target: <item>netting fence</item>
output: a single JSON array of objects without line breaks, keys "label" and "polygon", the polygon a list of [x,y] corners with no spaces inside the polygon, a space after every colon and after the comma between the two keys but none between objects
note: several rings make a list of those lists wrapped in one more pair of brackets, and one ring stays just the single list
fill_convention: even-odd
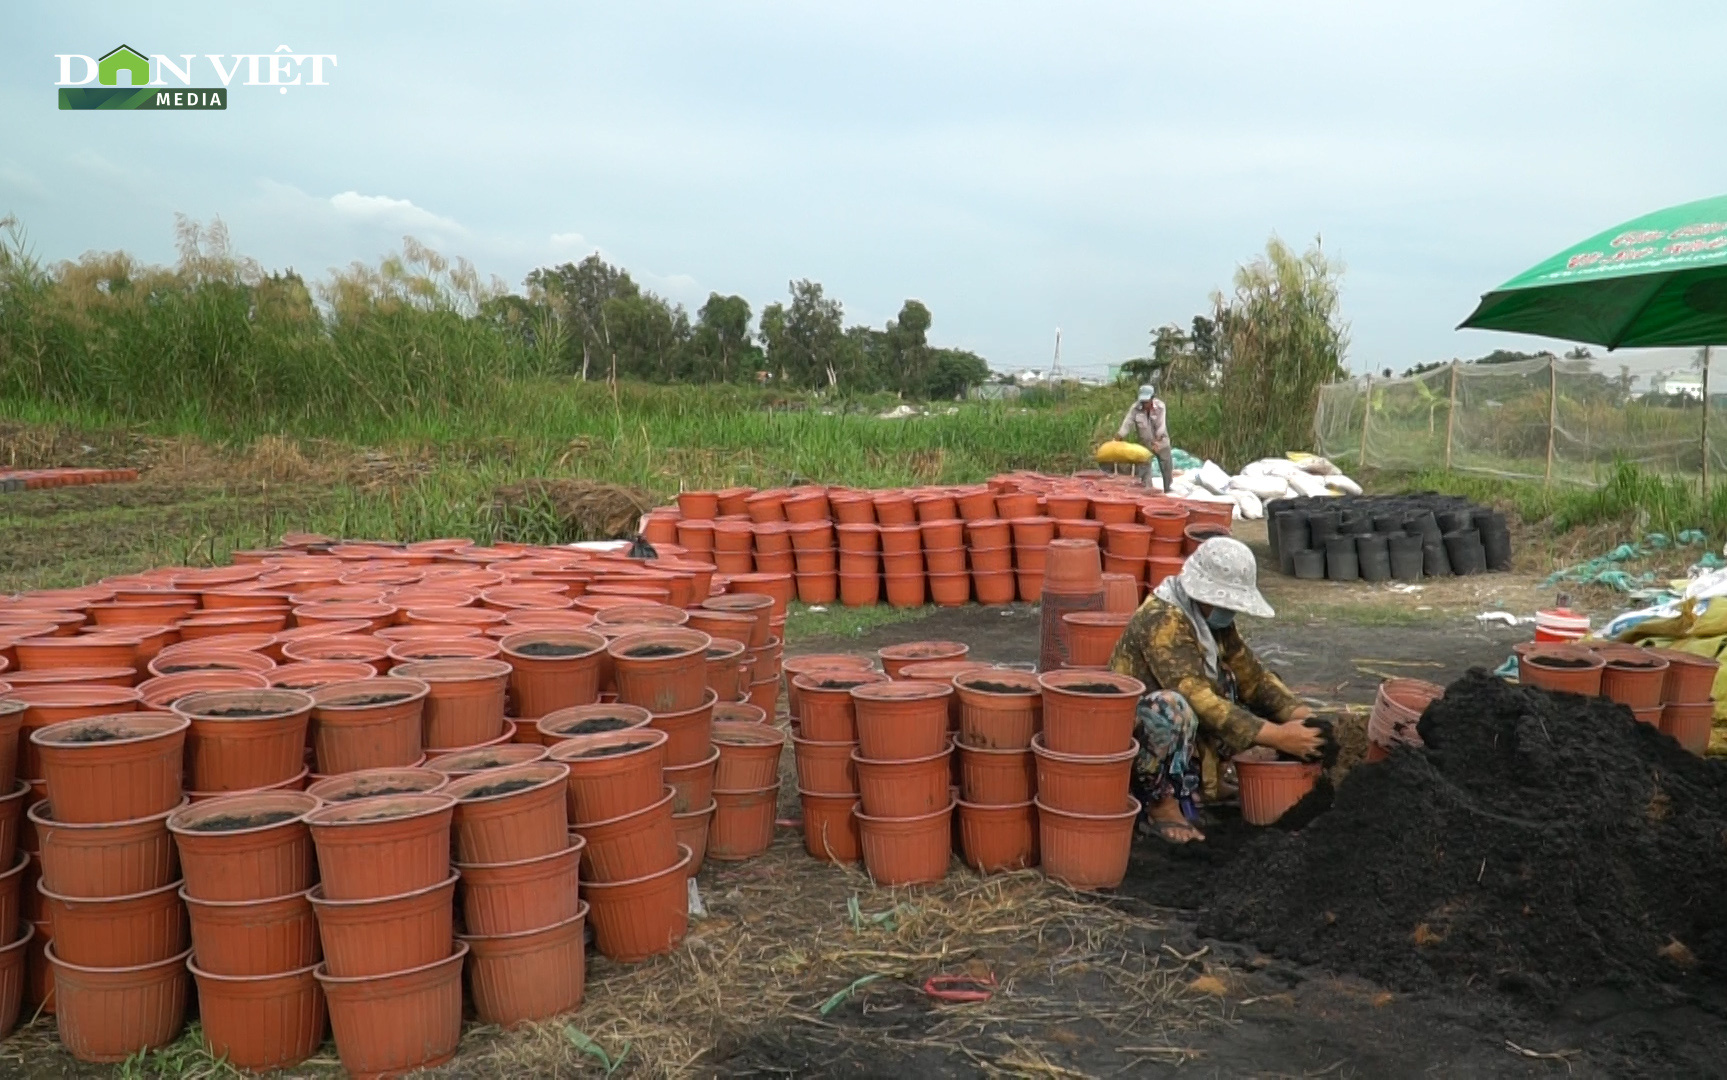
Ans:
[{"label": "netting fence", "polygon": [[1402,379],[1368,376],[1322,387],[1315,419],[1316,450],[1340,464],[1402,470],[1445,469],[1566,483],[1599,484],[1619,460],[1662,474],[1700,476],[1707,451],[1709,477],[1727,477],[1727,406],[1727,386],[1710,385],[1707,357],[1663,370],[1638,372],[1615,357],[1580,359],[1544,357],[1505,363],[1454,363]]}]

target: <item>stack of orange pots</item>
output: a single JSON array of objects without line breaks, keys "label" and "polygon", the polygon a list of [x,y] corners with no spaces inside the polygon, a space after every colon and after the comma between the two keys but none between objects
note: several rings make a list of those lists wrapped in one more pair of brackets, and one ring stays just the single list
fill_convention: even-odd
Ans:
[{"label": "stack of orange pots", "polygon": [[[929,595],[937,606],[960,606],[969,601],[972,589],[967,566],[968,554],[964,539],[965,522],[956,518],[923,520],[919,525],[918,532],[924,569],[928,577]],[[909,553],[909,540],[901,540],[900,527],[890,527],[883,531],[883,543],[902,544]],[[938,502],[918,502],[920,510],[925,505],[932,505],[932,513],[941,508]]]},{"label": "stack of orange pots", "polygon": [[309,893],[315,880],[313,846],[305,817],[321,804],[317,797],[294,790],[226,795],[180,809],[166,820],[179,854],[184,880],[181,896],[190,914],[193,957],[188,964],[197,986],[203,1032],[213,1054],[238,1068],[256,1071],[291,1067],[311,1056],[322,1042],[327,1025],[325,996],[314,974],[321,956],[319,934]]},{"label": "stack of orange pots", "polygon": [[[42,848],[43,872],[39,887],[52,940],[44,950],[50,965],[61,1042],[81,1061],[114,1062],[173,1041],[183,1025],[189,987],[187,925],[175,850],[165,821],[184,801],[181,779],[189,721],[170,713],[134,712],[62,721],[30,735],[45,774],[48,802],[31,807],[30,815]],[[7,869],[10,886],[0,890],[0,917],[8,926],[16,919],[24,858]]]},{"label": "stack of orange pots", "polygon": [[276,689],[208,690],[178,696],[171,709],[191,723],[186,737],[189,796],[193,802],[237,792],[267,790],[302,790],[309,772],[304,759],[314,698],[301,690]]},{"label": "stack of orange pots", "polygon": [[482,1021],[510,1027],[577,1009],[584,993],[586,905],[578,897],[578,869],[585,841],[571,835],[567,809],[569,766],[552,760],[481,771],[452,781],[441,791],[455,800],[456,868],[464,883],[464,934],[457,939],[469,946],[468,975],[476,1012]]},{"label": "stack of orange pots", "polygon": [[[833,523],[824,518],[819,520],[802,521],[789,526],[794,550],[798,599],[805,604],[825,604],[838,600],[840,584],[838,560]],[[826,496],[820,496],[823,509],[826,503]]]},{"label": "stack of orange pots", "polygon": [[1131,610],[1127,612],[1097,611],[1072,612],[1063,616],[1064,632],[1067,638],[1069,659],[1066,664],[1066,669],[1107,669],[1111,657],[1132,615]]},{"label": "stack of orange pots", "polygon": [[752,524],[754,553],[752,571],[763,573],[792,573],[795,565],[792,543],[792,535],[787,524],[782,520]]},{"label": "stack of orange pots", "polygon": [[509,663],[481,655],[462,656],[464,652],[484,653],[489,648],[496,656],[498,645],[469,638],[471,646],[460,640],[426,642],[392,649],[392,655],[437,657],[396,663],[390,676],[424,683],[429,688],[422,709],[422,747],[427,754],[444,754],[511,741],[515,728],[506,718],[507,687],[513,668]]},{"label": "stack of orange pots", "polygon": [[996,605],[1012,602],[1017,591],[1014,569],[1015,550],[1010,522],[1001,519],[988,518],[970,521],[966,527],[969,544],[969,560],[972,573],[972,587],[979,604]]},{"label": "stack of orange pots", "polygon": [[887,676],[868,670],[867,664],[835,663],[793,676],[799,716],[793,741],[807,852],[816,859],[853,864],[863,855],[855,811],[859,802],[858,780],[853,757],[858,745],[855,705],[850,692],[862,686],[889,682]]},{"label": "stack of orange pots", "polygon": [[1037,793],[1032,740],[1042,727],[1042,689],[1034,674],[999,670],[980,670],[952,677],[960,713],[960,724],[955,743],[960,765],[960,800],[958,804],[962,850],[966,861],[982,873],[1022,869],[1038,864],[1038,825],[1034,799]]},{"label": "stack of orange pots", "polygon": [[1063,616],[1074,612],[1103,610],[1104,592],[1099,550],[1092,540],[1058,539],[1048,544],[1046,569],[1043,582],[1039,668],[1045,672],[1058,671],[1070,662]]},{"label": "stack of orange pots", "polygon": [[952,686],[918,680],[866,682],[848,690],[853,702],[858,744],[852,755],[861,803],[855,810],[866,869],[878,884],[899,885],[940,881],[946,874],[952,848],[954,800],[950,783],[949,699],[953,693]]},{"label": "stack of orange pots", "polygon": [[663,728],[646,726],[572,737],[551,748],[551,758],[568,766],[567,802],[573,835],[582,839],[581,882],[590,906],[596,948],[614,960],[632,962],[672,950],[687,932],[687,881],[694,852],[679,843],[673,814],[676,791],[665,782],[671,736]]},{"label": "stack of orange pots", "polygon": [[1056,671],[1038,676],[1043,703],[1042,730],[1030,740],[1037,770],[1037,811],[1043,872],[1078,889],[1114,888],[1125,877],[1139,805],[1130,793],[1133,764],[1140,748],[1134,737],[1139,701],[1147,688],[1136,679],[1101,671]]},{"label": "stack of orange pots", "polygon": [[375,1075],[435,1066],[453,1057],[459,1039],[463,1002],[461,974],[470,947],[454,939],[453,904],[457,876],[451,865],[452,827],[456,799],[440,792],[427,794],[383,794],[324,805],[307,816],[321,878],[309,895],[316,915],[324,959],[314,973],[325,993],[338,1054],[349,1073]]},{"label": "stack of orange pots", "polygon": [[578,628],[543,627],[515,630],[500,639],[501,659],[511,665],[508,687],[509,702],[519,727],[532,728],[539,718],[563,708],[593,704],[605,688],[611,669],[605,650],[609,638],[590,627]]},{"label": "stack of orange pots", "polygon": [[[747,637],[746,652],[750,672],[748,694],[749,702],[762,708],[771,719],[776,710],[778,691],[778,665],[783,646],[782,639],[775,633],[776,621],[783,627],[786,597],[779,581],[753,582],[732,580],[733,593],[709,597],[702,604],[702,618],[711,619],[716,615],[732,617],[729,625],[737,625],[739,637]],[[762,587],[770,592],[748,591]],[[744,616],[753,621],[743,623]],[[692,615],[692,626],[697,617]]]},{"label": "stack of orange pots", "polygon": [[734,720],[714,723],[712,737],[717,757],[712,796],[715,804],[711,830],[706,843],[706,853],[721,861],[737,861],[754,857],[766,851],[772,841],[779,791],[779,763],[785,742],[785,731],[764,723]]},{"label": "stack of orange pots", "polygon": [[423,710],[431,688],[418,680],[393,677],[376,677],[368,679],[324,684],[311,692],[311,740],[315,773],[319,778],[369,769],[411,767],[424,761],[423,732]]},{"label": "stack of orange pots", "polygon": [[748,517],[728,515],[715,520],[713,526],[713,562],[721,574],[750,573],[754,568],[754,529]]},{"label": "stack of orange pots", "polygon": [[1663,685],[1660,730],[1678,741],[1687,751],[1700,756],[1706,751],[1712,732],[1714,706],[1712,689],[1719,667],[1718,659],[1671,649],[1654,650],[1668,662]]},{"label": "stack of orange pots", "polygon": [[[1009,519],[1014,543],[1014,559],[1018,598],[1026,602],[1034,602],[1040,599],[1043,588],[1048,543],[1055,538],[1055,523],[1053,519],[1033,513]],[[997,507],[1008,503],[1009,499],[1025,499],[1031,510],[1036,511],[1036,500],[1031,495],[997,497]]]},{"label": "stack of orange pots", "polygon": [[[878,527],[887,604],[896,607],[913,607],[922,605],[926,598],[926,572],[921,527],[914,521],[900,521],[891,523],[883,519]],[[875,503],[879,518],[885,505],[896,508],[898,499],[885,500],[878,496]]]}]

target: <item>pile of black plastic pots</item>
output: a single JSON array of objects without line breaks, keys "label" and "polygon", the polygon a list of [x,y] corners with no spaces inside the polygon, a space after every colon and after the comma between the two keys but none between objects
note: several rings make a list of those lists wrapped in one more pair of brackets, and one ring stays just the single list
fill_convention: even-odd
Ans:
[{"label": "pile of black plastic pots", "polygon": [[1321,497],[1271,500],[1266,506],[1269,542],[1282,572],[1302,579],[1344,581],[1413,581],[1510,569],[1511,549],[1509,529],[1501,512],[1475,505],[1462,498],[1432,493],[1392,496]]}]

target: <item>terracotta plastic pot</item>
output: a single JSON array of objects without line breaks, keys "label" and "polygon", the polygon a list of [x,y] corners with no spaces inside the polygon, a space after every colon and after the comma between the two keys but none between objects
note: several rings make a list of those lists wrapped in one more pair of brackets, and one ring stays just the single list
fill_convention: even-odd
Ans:
[{"label": "terracotta plastic pot", "polygon": [[712,714],[718,698],[713,691],[703,688],[703,701],[696,707],[671,713],[654,713],[649,726],[668,735],[666,747],[666,766],[676,766],[694,764],[705,760],[711,751]]},{"label": "terracotta plastic pot", "polygon": [[731,703],[721,702],[714,707],[714,718],[715,722],[728,721],[736,721],[763,724],[770,722],[766,711],[748,702],[737,702]]},{"label": "terracotta plastic pot", "polygon": [[586,843],[577,835],[564,850],[531,859],[501,864],[457,864],[462,886],[463,923],[468,932],[481,935],[500,935],[527,932],[565,921],[577,914],[578,890],[587,888],[589,883],[579,882],[579,870]]},{"label": "terracotta plastic pot", "polygon": [[1101,589],[1102,581],[1101,558],[1095,543],[1089,540],[1057,539],[1049,542],[1045,551],[1044,584],[1047,591],[1072,594],[1089,593]]},{"label": "terracotta plastic pot", "polygon": [[[320,805],[319,798],[304,793],[282,792],[227,796],[183,808],[168,816],[166,825],[177,843],[187,894],[208,901],[257,901],[303,892],[314,882],[313,848],[305,817]],[[206,963],[206,967],[221,974],[262,974],[227,971]]]},{"label": "terracotta plastic pot", "polygon": [[734,721],[713,724],[712,741],[719,755],[714,784],[719,788],[731,791],[756,790],[778,782],[779,763],[786,741],[786,732],[766,725]]},{"label": "terracotta plastic pot", "polygon": [[422,758],[423,707],[430,691],[427,683],[391,676],[352,682],[328,684],[313,691],[312,729],[311,736],[318,772],[326,776],[369,769],[411,767]]},{"label": "terracotta plastic pot", "polygon": [[[202,1033],[212,1055],[236,1068],[258,1072],[291,1067],[313,1056],[323,1041],[327,1020],[325,997],[315,977],[316,963],[294,969],[248,976],[232,976],[215,973],[189,959],[187,966],[197,986]],[[199,960],[208,960],[200,950]]]},{"label": "terracotta plastic pot", "polygon": [[574,1011],[581,1005],[585,980],[585,925],[588,906],[584,901],[574,916],[552,926],[516,934],[489,936],[461,936],[457,939],[469,946],[468,979],[477,1015],[482,1022],[509,1027]]},{"label": "terracotta plastic pot", "polygon": [[254,977],[294,970],[316,963],[320,957],[319,931],[308,891],[259,900],[215,901],[195,899],[183,887],[179,893],[190,917],[192,946],[205,971],[225,976]]},{"label": "terracotta plastic pot", "polygon": [[57,637],[35,637],[19,640],[13,648],[21,671],[51,670],[62,668],[114,668],[134,666],[136,659],[136,645],[123,640],[99,639],[91,636]]},{"label": "terracotta plastic pot", "polygon": [[34,920],[30,923],[25,946],[25,975],[23,991],[24,1003],[44,1015],[54,1015],[56,1011],[52,966],[45,953],[51,938],[51,928],[45,920]]},{"label": "terracotta plastic pot", "polygon": [[322,807],[307,817],[316,850],[324,895],[332,900],[360,900],[399,895],[446,881],[449,874],[452,815],[456,801],[442,793],[383,796]]},{"label": "terracotta plastic pot", "polygon": [[321,964],[313,973],[326,994],[330,1022],[342,1067],[357,1080],[392,1076],[442,1064],[454,1056],[460,1037],[462,1013],[462,971],[470,947],[458,941],[448,957],[419,967],[378,976],[343,978],[330,975]]},{"label": "terracotta plastic pot", "polygon": [[474,746],[495,738],[503,731],[506,689],[512,669],[510,664],[490,659],[438,659],[398,664],[391,676],[424,682],[430,688],[422,709],[423,747],[433,749]]},{"label": "terracotta plastic pot", "polygon": [[[118,968],[156,963],[181,953],[188,945],[186,912],[178,894],[180,882],[172,882],[157,889],[124,896],[92,898],[67,897],[42,888],[46,915],[53,928],[56,950],[68,962],[96,968]],[[19,852],[19,860],[28,859],[27,853]],[[14,902],[12,915],[18,912]]]},{"label": "terracotta plastic pot", "polygon": [[1117,887],[1125,877],[1132,844],[1134,826],[1141,809],[1140,803],[1130,796],[1124,796],[1127,805],[1124,810],[1109,814],[1078,814],[1051,808],[1039,798],[1034,800],[1039,832],[1039,857],[1045,874],[1076,889],[1091,890]]},{"label": "terracotta plastic pot", "polygon": [[950,805],[951,747],[937,754],[909,760],[883,761],[871,760],[854,751],[853,762],[858,780],[858,788],[864,813],[881,818],[902,818],[919,816]]},{"label": "terracotta plastic pot", "polygon": [[550,747],[568,739],[579,736],[638,729],[648,726],[653,716],[648,710],[635,706],[614,703],[572,707],[559,710],[540,718],[535,725],[536,733],[543,744]]},{"label": "terracotta plastic pot", "polygon": [[68,1051],[81,1062],[114,1063],[173,1042],[183,1028],[190,981],[187,966],[190,950],[152,964],[120,968],[93,968],[66,962],[57,955],[58,940],[47,945],[44,953],[51,966],[58,1035]]},{"label": "terracotta plastic pot", "polygon": [[1616,650],[1606,657],[1606,664],[1601,675],[1601,694],[1611,700],[1634,708],[1647,708],[1663,704],[1663,691],[1669,663],[1661,657],[1652,655],[1646,650],[1628,647],[1622,650]]},{"label": "terracotta plastic pot", "polygon": [[969,645],[960,642],[942,641],[919,641],[896,645],[886,646],[877,651],[883,670],[890,679],[900,679],[902,669],[908,665],[925,662],[963,660],[969,652]]},{"label": "terracotta plastic pot", "polygon": [[960,801],[958,807],[962,854],[966,862],[981,873],[1009,872],[1036,866],[1039,860],[1037,811],[1032,801],[1003,805],[982,805]]},{"label": "terracotta plastic pot", "polygon": [[172,711],[190,721],[186,742],[189,787],[202,792],[242,791],[271,786],[296,775],[302,770],[313,698],[304,692],[279,689],[257,690],[216,690],[189,695],[176,701]]},{"label": "terracotta plastic pot", "polygon": [[856,653],[819,653],[784,658],[782,669],[786,684],[786,697],[788,714],[795,719],[800,715],[800,697],[796,684],[796,676],[827,671],[871,671],[874,661],[870,656]]},{"label": "terracotta plastic pot", "polygon": [[712,858],[724,861],[739,861],[755,857],[765,852],[772,842],[779,787],[777,783],[752,790],[729,791],[716,787],[713,797],[717,805],[710,829],[707,855]]},{"label": "terracotta plastic pot", "polygon": [[120,822],[153,815],[174,808],[181,800],[182,767],[188,722],[184,717],[163,713],[130,712],[117,715],[88,717],[54,724],[31,733],[31,741],[39,754],[56,820],[72,823]]},{"label": "terracotta plastic pot", "polygon": [[753,639],[759,631],[763,645],[770,631],[759,626],[760,621],[753,613],[698,610],[691,610],[686,625],[688,629],[709,634],[712,639],[738,641],[748,647],[754,647]]},{"label": "terracotta plastic pot", "polygon": [[26,996],[27,964],[30,951],[36,940],[36,932],[33,925],[26,922],[11,942],[0,946],[0,1035],[10,1034],[17,1025]]},{"label": "terracotta plastic pot", "polygon": [[[316,661],[288,663],[259,676],[270,687],[288,690],[310,691],[332,683],[349,682],[377,677],[373,665],[358,661]],[[208,672],[203,674],[209,677],[236,677],[252,673],[228,672]],[[182,678],[196,673],[165,677]]]},{"label": "terracotta plastic pot", "polygon": [[[39,868],[34,867],[35,860],[28,851],[15,851],[8,869],[0,875],[0,918],[5,926],[17,926],[26,910],[24,903],[24,891],[39,874]],[[38,899],[43,901],[45,906],[45,896],[38,895]]]},{"label": "terracotta plastic pot", "polygon": [[604,955],[618,962],[635,962],[673,950],[688,931],[687,869],[692,853],[681,848],[678,860],[665,870],[635,880],[609,883],[585,883],[584,890],[589,903],[596,947]]},{"label": "terracotta plastic pot", "polygon": [[391,795],[410,794],[430,794],[441,791],[449,782],[450,776],[440,771],[427,767],[412,768],[364,770],[325,778],[309,785],[305,792],[328,804],[338,804]]},{"label": "terracotta plastic pot", "polygon": [[1638,707],[1630,709],[1636,722],[1659,728],[1665,706],[1655,705],[1654,706]]},{"label": "terracotta plastic pot", "polygon": [[699,873],[704,862],[712,820],[717,808],[717,801],[710,796],[705,804],[698,809],[673,813],[673,824],[677,843],[691,851],[691,860],[687,868],[687,875],[693,877]]},{"label": "terracotta plastic pot", "polygon": [[193,671],[153,677],[139,684],[137,688],[145,708],[156,710],[168,710],[180,698],[203,691],[261,689],[271,686],[265,674],[246,671]]},{"label": "terracotta plastic pot", "polygon": [[584,882],[610,882],[630,880],[657,872],[676,859],[677,845],[673,820],[673,790],[665,786],[661,798],[647,807],[609,820],[575,825],[571,828],[586,841],[582,872]]},{"label": "terracotta plastic pot", "polygon": [[1068,643],[1069,663],[1075,667],[1107,667],[1117,644],[1132,614],[1131,610],[1125,613],[1111,612],[1074,612],[1063,615],[1062,619]]},{"label": "terracotta plastic pot", "polygon": [[1132,746],[1139,700],[1145,692],[1144,684],[1129,677],[1101,671],[1067,671],[1046,673],[1038,677],[1043,691],[1043,744],[1047,749],[1064,754],[1093,755],[1118,753]]},{"label": "terracotta plastic pot", "polygon": [[453,821],[456,840],[456,859],[469,863],[497,863],[517,861],[562,850],[567,844],[568,819],[566,806],[568,766],[554,762],[541,762],[487,771],[452,780],[441,792],[457,800]]},{"label": "terracotta plastic pot", "polygon": [[[545,759],[548,755],[548,749],[537,742],[514,741],[502,736],[482,746],[429,754],[424,767],[453,779],[478,772],[526,764]],[[522,729],[512,723],[510,735],[518,737]]]},{"label": "terracotta plastic pot", "polygon": [[706,677],[707,685],[722,702],[736,701],[747,693],[747,684],[743,679],[745,648],[741,642],[715,638],[707,649]]},{"label": "terracotta plastic pot", "polygon": [[699,707],[708,693],[706,674],[706,652],[713,639],[706,633],[685,629],[652,629],[618,638],[606,648],[613,665],[620,701],[644,707],[657,714],[682,713]]},{"label": "terracotta plastic pot", "polygon": [[1043,709],[1042,689],[1035,674],[1000,670],[969,672],[953,678],[960,715],[960,740],[963,745],[974,747],[1021,750],[1029,748],[1032,735],[1041,730]]},{"label": "terracotta plastic pot", "polygon": [[390,670],[393,661],[389,658],[390,643],[372,636],[369,632],[365,635],[333,635],[292,642],[282,647],[283,658],[288,661],[301,662],[339,661],[365,663],[372,667],[375,674],[384,674]]},{"label": "terracotta plastic pot", "polygon": [[793,742],[799,790],[815,794],[826,795],[857,794],[858,782],[853,756],[858,747],[856,742],[829,742],[808,740],[794,737]]},{"label": "terracotta plastic pot", "polygon": [[1012,805],[1029,801],[1037,792],[1036,759],[1030,749],[1002,749],[968,746],[960,742],[955,746],[959,756],[961,787],[963,798],[974,805]]},{"label": "terracotta plastic pot", "polygon": [[1670,702],[1664,706],[1660,722],[1660,730],[1673,738],[1690,753],[1702,756],[1708,747],[1712,733],[1714,704],[1711,700],[1693,703]]},{"label": "terracotta plastic pot", "polygon": [[934,812],[910,818],[884,818],[865,815],[860,808],[853,813],[859,823],[862,857],[869,874],[879,885],[896,886],[940,881],[945,876],[951,856],[953,835],[952,820],[954,805],[950,804]]},{"label": "terracotta plastic pot", "polygon": [[1650,650],[1669,662],[1663,689],[1663,702],[1688,704],[1709,700],[1720,664],[1714,657],[1697,655],[1676,649],[1666,648]]},{"label": "terracotta plastic pot", "polygon": [[448,952],[453,932],[453,901],[458,875],[451,873],[444,881],[396,895],[367,899],[341,901],[327,899],[320,885],[310,890],[308,898],[316,913],[326,972],[341,978],[383,974],[433,962]]},{"label": "terracotta plastic pot", "polygon": [[180,870],[176,847],[166,823],[171,815],[185,805],[184,801],[173,809],[132,820],[107,823],[62,823],[52,817],[51,803],[40,802],[30,807],[27,814],[41,848],[42,885],[64,896],[91,897],[130,895],[157,889],[179,878]]},{"label": "terracotta plastic pot", "polygon": [[1562,646],[1532,648],[1519,659],[1519,680],[1526,685],[1549,690],[1595,696],[1599,694],[1606,662],[1601,657],[1584,649]]},{"label": "terracotta plastic pot", "polygon": [[799,695],[801,732],[805,739],[820,742],[854,742],[857,738],[855,703],[850,693],[854,689],[873,684],[884,684],[889,681],[886,675],[868,671],[816,671],[796,676],[792,681]]},{"label": "terracotta plastic pot", "polygon": [[563,708],[596,703],[601,686],[601,665],[607,640],[598,633],[583,629],[562,630],[536,629],[510,634],[499,642],[512,668],[509,689],[516,715],[530,721]]},{"label": "terracotta plastic pot", "polygon": [[[919,681],[869,683],[855,687],[851,692],[856,712],[857,739],[862,756],[878,761],[904,760],[925,757],[942,751],[948,745],[948,700],[953,694],[953,686]],[[803,731],[811,733],[807,716]]]},{"label": "terracotta plastic pot", "polygon": [[147,669],[151,675],[160,676],[193,671],[218,670],[238,670],[262,673],[271,670],[277,665],[263,653],[230,649],[214,648],[200,642],[192,643],[162,650],[156,657],[148,662]]},{"label": "terracotta plastic pot", "polygon": [[1036,796],[1043,803],[1055,809],[1082,814],[1108,814],[1115,811],[1129,790],[1133,762],[1139,751],[1137,741],[1129,749],[1114,754],[1098,755],[1061,754],[1046,749],[1040,736],[1033,738],[1032,749],[1037,764]]},{"label": "terracotta plastic pot", "polygon": [[858,821],[854,812],[862,806],[858,793],[824,794],[799,789],[802,810],[805,850],[813,858],[843,864],[854,864],[862,858],[861,838]]},{"label": "terracotta plastic pot", "polygon": [[568,808],[571,822],[576,825],[613,819],[649,807],[662,795],[662,772],[665,766],[667,733],[649,728],[573,737],[551,748],[549,757],[570,767],[568,786]]},{"label": "terracotta plastic pot", "polygon": [[1144,524],[1150,528],[1154,538],[1181,541],[1189,519],[1189,512],[1185,507],[1156,505],[1141,506],[1140,517]]},{"label": "terracotta plastic pot", "polygon": [[712,491],[690,491],[681,493],[677,497],[678,506],[684,518],[695,520],[710,520],[718,514],[718,496]]},{"label": "terracotta plastic pot", "polygon": [[[14,854],[18,849],[21,834],[26,823],[25,814],[27,803],[35,801],[29,781],[15,779],[12,783],[10,793],[0,798],[0,866],[10,865]],[[41,841],[32,824],[31,829],[33,840],[39,853]]]},{"label": "terracotta plastic pot", "polygon": [[1235,764],[1240,791],[1242,820],[1248,824],[1261,826],[1273,824],[1312,789],[1322,770],[1319,763],[1284,761],[1258,761],[1236,757]]}]

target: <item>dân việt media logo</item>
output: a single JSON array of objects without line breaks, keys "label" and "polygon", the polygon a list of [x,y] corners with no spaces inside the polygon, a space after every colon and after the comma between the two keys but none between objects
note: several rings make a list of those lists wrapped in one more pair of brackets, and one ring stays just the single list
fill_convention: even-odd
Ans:
[{"label": "d\u00e2n vi\u1ec7t media logo", "polygon": [[[63,110],[226,110],[232,83],[244,73],[241,86],[275,88],[285,95],[293,87],[330,85],[325,76],[339,64],[334,54],[296,54],[286,44],[267,54],[147,54],[124,43],[97,58],[83,54],[55,54],[59,64],[58,107]],[[193,85],[199,71],[207,65],[219,85]]]}]

